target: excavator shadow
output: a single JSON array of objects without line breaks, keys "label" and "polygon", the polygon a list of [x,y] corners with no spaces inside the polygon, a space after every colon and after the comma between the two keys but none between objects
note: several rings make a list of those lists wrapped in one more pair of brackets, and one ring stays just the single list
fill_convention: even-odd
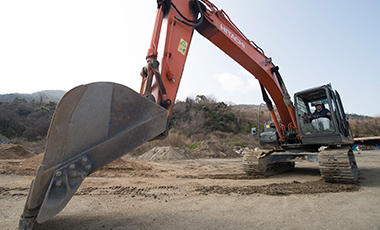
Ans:
[{"label": "excavator shadow", "polygon": [[272,174],[267,176],[269,178],[287,178],[289,179],[293,177],[295,181],[298,178],[309,177],[310,179],[314,179],[319,180],[321,176],[320,173],[319,166],[318,168],[318,163],[302,162],[296,162],[294,168],[288,169],[288,170]]},{"label": "excavator shadow", "polygon": [[296,166],[295,168],[285,172],[283,172],[287,175],[293,175],[297,176],[301,175],[310,176],[315,176],[319,178],[320,180],[320,171],[318,167],[318,164],[315,165],[315,167],[301,167],[303,166],[298,167],[296,162]]}]

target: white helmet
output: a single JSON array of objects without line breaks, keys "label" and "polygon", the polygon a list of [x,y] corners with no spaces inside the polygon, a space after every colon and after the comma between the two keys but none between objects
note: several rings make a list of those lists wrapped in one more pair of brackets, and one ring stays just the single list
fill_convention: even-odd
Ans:
[{"label": "white helmet", "polygon": [[321,105],[323,105],[322,101],[316,101],[314,104],[314,106]]}]

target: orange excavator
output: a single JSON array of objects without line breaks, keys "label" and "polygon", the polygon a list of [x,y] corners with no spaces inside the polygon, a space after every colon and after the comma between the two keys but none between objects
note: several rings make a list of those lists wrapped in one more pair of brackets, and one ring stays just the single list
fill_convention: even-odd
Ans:
[{"label": "orange excavator", "polygon": [[[79,86],[66,93],[59,103],[50,125],[44,157],[31,184],[23,213],[19,223],[19,229],[32,229],[35,223],[43,223],[59,213],[66,205],[87,176],[142,144],[153,139],[164,139],[168,134],[168,125],[177,92],[181,80],[194,29],[218,47],[253,75],[260,83],[264,100],[273,120],[266,123],[265,132],[260,134],[260,140],[263,145],[275,146],[270,151],[264,152],[254,159],[250,156],[246,157],[243,164],[246,172],[264,174],[289,168],[294,166],[294,162],[300,159],[319,162],[322,178],[326,181],[355,183],[357,176],[356,162],[350,146],[353,142],[348,123],[339,94],[329,84],[295,93],[293,103],[277,67],[273,64],[272,59],[264,55],[263,50],[252,41],[245,37],[224,11],[219,9],[208,0],[157,0],[158,8],[151,43],[146,56],[147,64],[141,71],[142,82],[139,94],[124,85],[108,82],[98,82]],[[313,117],[316,103],[328,110],[329,117]]]}]

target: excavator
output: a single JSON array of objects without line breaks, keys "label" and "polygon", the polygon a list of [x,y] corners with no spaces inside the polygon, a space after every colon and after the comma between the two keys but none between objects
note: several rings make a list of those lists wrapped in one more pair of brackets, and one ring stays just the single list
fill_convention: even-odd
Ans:
[{"label": "excavator", "polygon": [[[266,123],[265,132],[260,134],[260,143],[274,147],[254,159],[249,156],[244,159],[244,168],[247,173],[266,173],[292,167],[297,159],[318,161],[322,177],[325,181],[334,182],[355,183],[357,179],[357,168],[355,158],[350,146],[353,142],[347,118],[338,92],[333,90],[329,84],[295,93],[293,103],[279,72],[279,67],[273,64],[272,59],[266,56],[261,48],[243,34],[224,11],[219,9],[208,0],[157,0],[157,12],[151,41],[146,58],[147,63],[140,72],[142,79],[140,93],[123,85],[110,82],[98,82],[77,86],[65,94],[59,102],[49,128],[44,157],[31,184],[25,206],[19,222],[19,229],[33,229],[36,223],[43,223],[56,215],[65,207],[86,177],[102,167],[124,155],[129,151],[148,141],[157,139],[161,140],[168,136],[168,126],[190,46],[194,29],[210,41],[254,76],[260,83],[264,100],[273,120]],[[312,113],[316,102],[329,109],[331,115],[327,121],[314,122],[304,118]]]}]

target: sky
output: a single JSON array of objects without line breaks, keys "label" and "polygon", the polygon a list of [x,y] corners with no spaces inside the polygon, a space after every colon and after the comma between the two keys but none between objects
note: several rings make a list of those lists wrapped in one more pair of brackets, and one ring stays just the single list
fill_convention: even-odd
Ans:
[{"label": "sky", "polygon": [[[150,43],[157,7],[156,0],[127,1],[123,0],[67,0],[63,1],[43,0],[22,0],[14,1],[0,0],[0,94],[15,93],[31,93],[44,90],[69,90],[77,85],[100,81],[117,82],[138,91],[141,83],[140,70],[146,63],[145,57]],[[380,62],[380,1],[376,0],[250,0],[211,0],[219,9],[223,9],[242,32],[251,40],[258,44],[280,69],[281,74],[290,94],[306,89],[330,83],[340,93],[346,112],[372,116],[380,116],[380,109],[378,95],[380,88],[380,70],[377,66]],[[198,33],[194,32],[177,97],[180,100],[198,95],[211,96],[217,100],[235,104],[259,104],[263,102],[258,81],[234,61]]]}]

